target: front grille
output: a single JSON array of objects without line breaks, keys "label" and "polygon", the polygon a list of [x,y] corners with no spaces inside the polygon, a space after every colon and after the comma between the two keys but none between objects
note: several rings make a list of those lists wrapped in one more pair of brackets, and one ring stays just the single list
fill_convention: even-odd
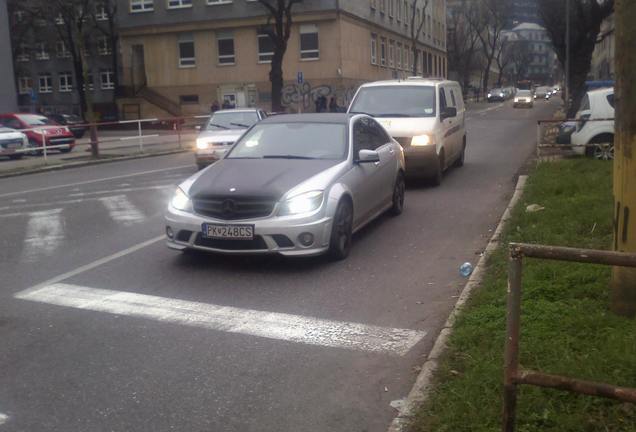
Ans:
[{"label": "front grille", "polygon": [[0,145],[4,148],[15,147],[21,147],[23,144],[23,140],[18,138],[19,139],[13,139],[5,140],[1,141]]},{"label": "front grille", "polygon": [[255,236],[253,240],[236,240],[214,239],[206,238],[200,232],[196,237],[194,245],[198,246],[222,250],[268,250],[267,245],[261,236]]},{"label": "front grille", "polygon": [[224,220],[235,220],[259,218],[268,216],[272,213],[275,204],[275,200],[261,197],[244,197],[222,196],[205,196],[203,197],[196,197],[193,201],[193,206],[196,213]]},{"label": "front grille", "polygon": [[274,234],[276,235],[272,235],[273,240],[276,242],[279,248],[287,248],[292,247],[295,245],[294,244],[287,236],[279,234]]},{"label": "front grille", "polygon": [[413,137],[398,137],[394,138],[403,148],[410,146],[412,138]]},{"label": "front grille", "polygon": [[55,145],[70,144],[75,140],[72,138],[51,138],[46,141],[48,145]]}]

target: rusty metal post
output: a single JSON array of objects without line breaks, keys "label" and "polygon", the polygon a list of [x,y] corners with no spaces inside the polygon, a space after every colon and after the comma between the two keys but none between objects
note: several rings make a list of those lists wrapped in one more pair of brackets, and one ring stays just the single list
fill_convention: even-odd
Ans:
[{"label": "rusty metal post", "polygon": [[541,155],[541,121],[539,121],[541,120],[537,121],[537,131],[536,135],[537,145],[537,157],[538,159]]},{"label": "rusty metal post", "polygon": [[516,378],[518,374],[521,298],[522,259],[523,255],[516,245],[510,245],[507,303],[506,326],[505,354],[504,365],[504,394],[503,417],[503,432],[513,432],[515,428],[516,412],[517,390]]}]

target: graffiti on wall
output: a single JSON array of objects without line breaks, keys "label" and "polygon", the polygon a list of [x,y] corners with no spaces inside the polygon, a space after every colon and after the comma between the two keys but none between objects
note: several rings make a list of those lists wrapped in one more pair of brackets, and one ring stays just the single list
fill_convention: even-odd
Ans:
[{"label": "graffiti on wall", "polygon": [[358,86],[346,87],[339,87],[327,84],[322,84],[314,86],[306,80],[303,84],[289,84],[284,86],[281,94],[283,106],[287,107],[294,106],[298,106],[299,102],[305,111],[310,111],[314,109],[316,100],[321,97],[325,97],[328,101],[331,97],[335,97],[339,107],[347,107],[354,95]]}]

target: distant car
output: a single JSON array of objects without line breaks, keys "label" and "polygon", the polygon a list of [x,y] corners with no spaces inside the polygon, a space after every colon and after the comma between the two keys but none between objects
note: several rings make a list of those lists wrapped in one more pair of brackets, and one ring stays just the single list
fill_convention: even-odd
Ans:
[{"label": "distant car", "polygon": [[490,102],[505,101],[507,98],[506,92],[501,88],[495,88],[490,91],[487,95],[487,101]]},{"label": "distant car", "polygon": [[78,139],[83,137],[87,130],[86,122],[80,117],[76,115],[72,114],[52,114],[47,117],[52,119],[56,122],[61,125],[67,126],[68,128],[73,134]]},{"label": "distant car", "polygon": [[25,134],[10,128],[0,127],[0,156],[6,156],[12,159],[20,159],[25,154],[20,151],[26,149],[28,145],[28,139]]},{"label": "distant car", "polygon": [[405,190],[403,150],[371,116],[360,114],[303,114],[275,116],[253,125],[217,163],[195,174],[180,185],[170,203],[165,216],[167,247],[184,251],[190,249],[231,254],[279,254],[287,256],[303,256],[327,253],[334,259],[344,259],[350,251],[352,234],[385,212],[399,215],[403,210]]},{"label": "distant car", "polygon": [[27,136],[28,140],[28,147],[33,149],[38,154],[42,153],[41,148],[45,141],[47,146],[63,146],[55,148],[64,153],[70,152],[75,147],[75,137],[66,126],[62,126],[45,116],[37,114],[17,113],[0,114],[0,124],[6,127],[19,130]]},{"label": "distant car", "polygon": [[571,144],[578,146],[574,148],[578,153],[599,159],[610,160],[614,158],[615,110],[614,88],[606,88],[587,92],[582,101],[581,106],[576,116],[577,122],[577,127],[575,132],[571,136]]},{"label": "distant car", "polygon": [[551,94],[551,88],[545,86],[541,86],[536,88],[535,94],[537,99],[546,99],[546,95]]},{"label": "distant car", "polygon": [[465,124],[465,107],[460,84],[454,81],[414,77],[404,80],[378,81],[364,84],[359,88],[349,107],[349,113],[365,113],[375,117],[391,136],[397,140],[404,150],[406,161],[406,177],[411,178],[427,179],[434,185],[439,185],[443,178],[443,173],[452,166],[461,167],[464,163],[467,144]]},{"label": "distant car", "polygon": [[256,108],[251,109],[236,109],[216,111],[203,127],[196,140],[196,145],[195,160],[199,170],[222,158],[223,156],[245,131],[257,122],[266,118],[267,116],[264,111]]},{"label": "distant car", "polygon": [[531,90],[518,90],[513,101],[513,107],[516,108],[521,107],[525,107],[532,108],[534,104],[534,99]]}]

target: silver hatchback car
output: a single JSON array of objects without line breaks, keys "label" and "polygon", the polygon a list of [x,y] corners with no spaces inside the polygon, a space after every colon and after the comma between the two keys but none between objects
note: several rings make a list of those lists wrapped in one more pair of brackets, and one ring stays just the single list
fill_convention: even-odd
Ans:
[{"label": "silver hatchback car", "polygon": [[195,249],[223,253],[251,254],[274,253],[290,256],[329,254],[335,259],[344,259],[350,251],[352,234],[387,210],[397,216],[403,211],[405,190],[403,150],[372,117],[362,114],[303,114],[271,117],[252,126],[220,161],[187,179],[179,186],[170,202],[165,216],[167,244],[170,248],[181,250]]}]

